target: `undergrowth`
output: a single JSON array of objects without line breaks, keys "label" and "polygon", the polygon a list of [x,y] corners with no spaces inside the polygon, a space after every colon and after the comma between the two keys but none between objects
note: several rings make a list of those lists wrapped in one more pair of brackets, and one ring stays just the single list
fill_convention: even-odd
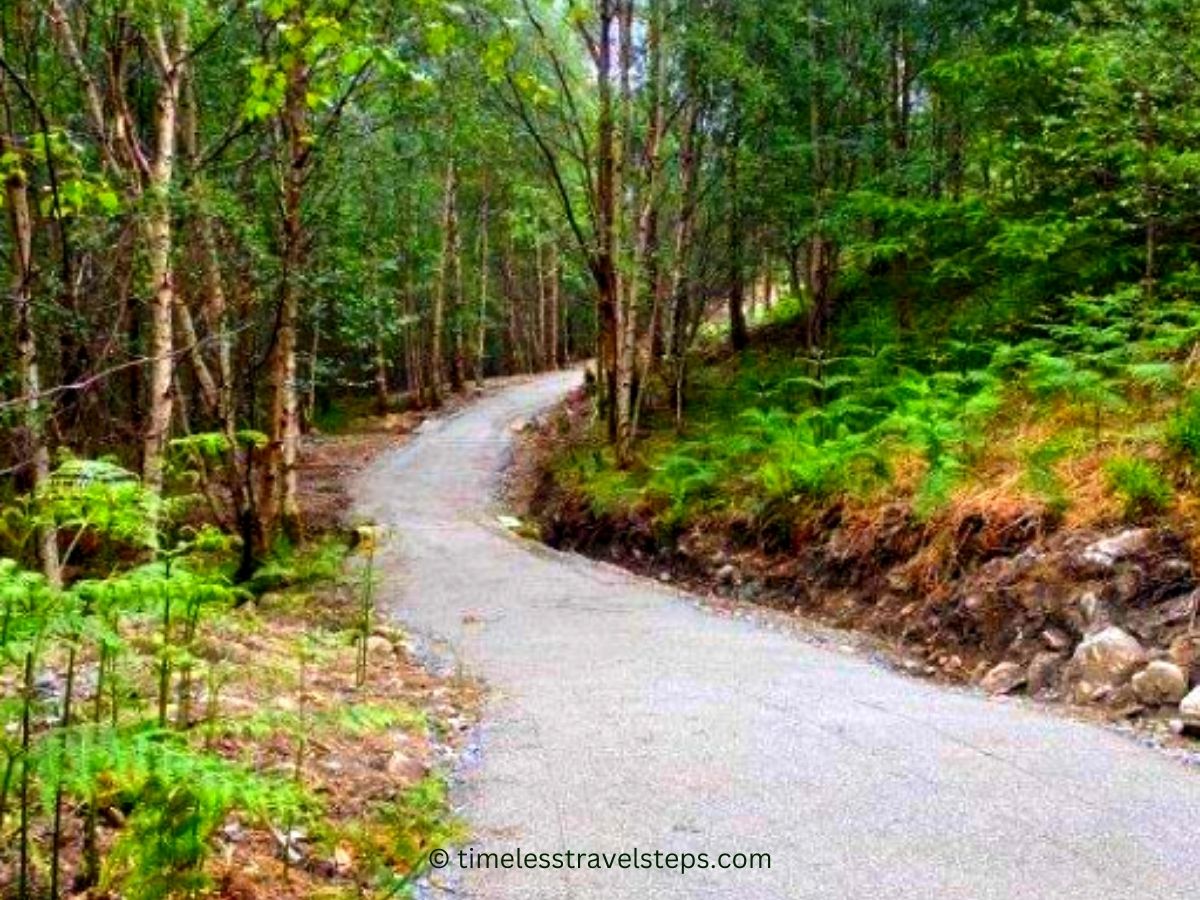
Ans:
[{"label": "undergrowth", "polygon": [[[1135,289],[1110,295],[1069,297],[1058,311],[1024,322],[962,320],[918,333],[902,330],[865,300],[844,314],[831,349],[814,354],[790,346],[762,346],[694,366],[685,426],[677,433],[668,414],[650,412],[637,463],[621,470],[598,439],[575,448],[555,463],[555,478],[589,501],[597,514],[636,510],[667,532],[707,519],[748,522],[759,528],[799,520],[833,504],[906,499],[920,518],[934,516],[960,496],[1003,488],[1060,515],[1137,519],[1171,509],[1182,468],[1200,458],[1200,403],[1189,353],[1200,337],[1200,312],[1183,300],[1142,309]],[[786,302],[765,318],[773,329],[800,307]]]},{"label": "undergrowth", "polygon": [[[65,552],[61,586],[7,558],[0,566],[0,895],[21,898],[86,894],[144,898],[191,897],[211,892],[217,831],[235,819],[263,834],[285,836],[277,851],[285,883],[289,867],[306,861],[292,845],[294,834],[350,859],[372,860],[345,880],[357,895],[383,884],[387,896],[419,870],[429,849],[455,832],[436,774],[396,801],[374,802],[358,817],[328,809],[329,791],[317,789],[310,760],[315,742],[387,742],[402,734],[425,735],[433,728],[423,711],[373,690],[377,667],[365,651],[374,626],[360,611],[370,606],[372,568],[346,575],[347,543],[336,536],[299,548],[281,545],[249,584],[234,584],[237,555],[232,539],[191,515],[200,499],[187,492],[186,472],[173,472],[174,492],[159,497],[114,462],[66,458],[61,461],[44,491],[4,510],[2,519],[9,545],[25,546],[38,528],[55,528]],[[313,706],[319,688],[357,701]],[[370,835],[356,845],[360,820],[370,824]],[[317,592],[346,597],[340,604],[318,600]],[[235,686],[243,697],[235,709],[229,695]]]}]

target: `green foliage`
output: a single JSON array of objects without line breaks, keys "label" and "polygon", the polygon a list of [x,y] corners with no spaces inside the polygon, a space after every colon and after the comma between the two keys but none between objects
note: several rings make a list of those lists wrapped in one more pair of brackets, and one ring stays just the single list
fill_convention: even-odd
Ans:
[{"label": "green foliage", "polygon": [[1131,520],[1164,511],[1171,504],[1173,497],[1171,486],[1156,466],[1148,460],[1132,457],[1116,457],[1106,462],[1105,469],[1108,489],[1122,502],[1124,515]]},{"label": "green foliage", "polygon": [[1168,446],[1177,454],[1191,463],[1200,462],[1200,392],[1193,391],[1186,396],[1168,420],[1166,435]]},{"label": "green foliage", "polygon": [[[316,804],[293,780],[267,777],[194,750],[170,736],[144,732],[128,737],[110,734],[108,740],[92,745],[85,737],[80,746],[85,758],[74,762],[74,769],[102,781],[134,811],[106,863],[105,882],[133,898],[159,898],[196,894],[209,884],[201,867],[210,854],[210,835],[234,808],[264,823],[305,821],[316,809]],[[90,796],[90,782],[77,785],[81,797]]]},{"label": "green foliage", "polygon": [[461,839],[464,832],[463,825],[451,814],[445,778],[433,774],[394,800],[377,806],[367,824],[353,836],[367,867],[375,873],[375,888],[387,896],[392,896],[408,889],[414,879],[424,871],[431,851]]},{"label": "green foliage", "polygon": [[335,580],[339,575],[348,550],[346,542],[337,536],[327,536],[298,548],[283,540],[278,541],[268,557],[244,586],[248,592],[256,595],[286,587],[298,588],[320,582]]}]

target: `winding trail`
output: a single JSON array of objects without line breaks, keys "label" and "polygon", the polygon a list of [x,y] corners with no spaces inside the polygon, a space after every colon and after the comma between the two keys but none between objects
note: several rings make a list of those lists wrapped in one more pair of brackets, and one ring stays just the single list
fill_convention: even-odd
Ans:
[{"label": "winding trail", "polygon": [[556,870],[464,871],[450,881],[471,898],[847,898],[998,900],[1046,898],[1194,898],[1200,889],[1200,776],[1107,730],[907,679],[864,661],[741,621],[707,614],[668,589],[618,570],[520,542],[497,529],[489,502],[509,447],[511,422],[552,404],[579,380],[579,373],[559,373],[508,386],[445,421],[433,422],[410,445],[380,458],[357,485],[359,512],[395,528],[395,539],[383,553],[384,601],[404,623],[447,641],[464,666],[491,686],[481,765],[468,779],[463,798],[478,850],[615,852],[620,851],[769,852],[770,870]]}]

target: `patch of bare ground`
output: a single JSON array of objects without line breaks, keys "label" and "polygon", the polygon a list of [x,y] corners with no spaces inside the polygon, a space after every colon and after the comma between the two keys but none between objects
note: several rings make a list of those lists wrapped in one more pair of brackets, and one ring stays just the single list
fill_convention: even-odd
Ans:
[{"label": "patch of bare ground", "polygon": [[554,547],[609,561],[698,594],[717,614],[753,616],[847,651],[865,651],[908,673],[956,685],[975,686],[998,697],[1027,697],[1088,718],[1100,718],[1135,729],[1140,736],[1191,756],[1200,727],[1200,594],[1189,543],[1178,524],[1160,519],[1139,526],[1067,523],[1037,502],[1001,491],[982,493],[926,520],[895,498],[878,504],[833,504],[789,522],[769,524],[716,516],[677,530],[657,525],[652,507],[639,503],[603,512],[555,479],[555,461],[586,438],[592,413],[590,399],[579,393],[524,431],[506,483],[506,501],[527,523],[525,531]]}]

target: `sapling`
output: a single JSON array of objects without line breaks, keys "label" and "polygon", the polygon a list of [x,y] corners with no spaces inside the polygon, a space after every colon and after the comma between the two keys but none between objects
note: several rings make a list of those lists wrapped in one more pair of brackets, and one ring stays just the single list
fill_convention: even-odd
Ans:
[{"label": "sapling", "polygon": [[[52,837],[52,850],[50,882],[50,896],[56,899],[59,895],[60,858],[62,829],[62,809],[64,780],[60,775],[55,786]],[[71,639],[68,655],[68,662],[62,709],[59,724],[59,755],[65,760],[71,717],[77,655],[77,643]]]},{"label": "sapling", "polygon": [[31,714],[34,692],[34,655],[31,648],[25,655],[22,699],[21,740],[21,764],[19,846],[19,874],[18,897],[24,900],[28,897],[29,879],[29,764],[31,741]]},{"label": "sapling", "polygon": [[161,586],[163,602],[161,624],[161,647],[159,653],[158,727],[166,729],[167,721],[167,708],[171,676],[171,610],[172,590],[169,580]]},{"label": "sapling", "polygon": [[374,609],[374,560],[376,537],[374,529],[369,526],[360,526],[357,530],[359,549],[365,554],[364,576],[359,613],[359,633],[356,672],[356,686],[360,688],[365,685],[367,673],[369,639],[373,629]]}]

